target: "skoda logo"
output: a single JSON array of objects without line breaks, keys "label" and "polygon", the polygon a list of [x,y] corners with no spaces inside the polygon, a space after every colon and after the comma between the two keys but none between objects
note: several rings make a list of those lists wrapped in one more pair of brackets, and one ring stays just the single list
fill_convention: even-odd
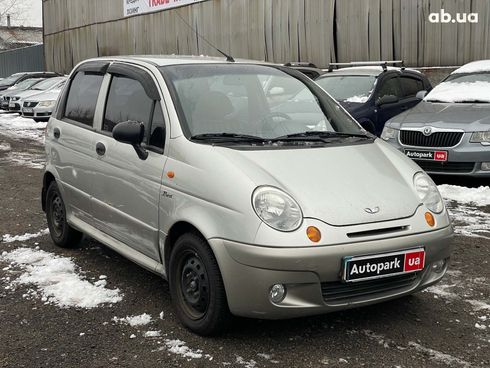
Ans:
[{"label": "skoda logo", "polygon": [[367,208],[363,209],[369,214],[375,214],[379,212],[380,210],[380,208],[379,207],[375,207],[373,208]]},{"label": "skoda logo", "polygon": [[431,127],[427,127],[423,129],[423,134],[426,136],[430,136],[432,133],[432,129]]}]

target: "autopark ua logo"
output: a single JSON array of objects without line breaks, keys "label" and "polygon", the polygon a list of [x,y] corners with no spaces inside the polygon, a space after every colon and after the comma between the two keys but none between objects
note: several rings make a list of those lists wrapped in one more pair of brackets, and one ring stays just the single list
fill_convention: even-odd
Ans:
[{"label": "autopark ua logo", "polygon": [[428,19],[430,23],[478,23],[479,13],[456,13],[455,17],[452,14],[448,13],[442,8],[439,13],[429,13]]}]

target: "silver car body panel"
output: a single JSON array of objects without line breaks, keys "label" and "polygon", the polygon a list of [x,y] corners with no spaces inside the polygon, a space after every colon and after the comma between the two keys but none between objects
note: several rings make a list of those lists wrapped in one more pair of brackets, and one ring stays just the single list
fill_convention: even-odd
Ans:
[{"label": "silver car body panel", "polygon": [[[446,211],[434,215],[436,225],[432,228],[427,225],[423,214],[428,211],[418,198],[413,188],[413,175],[421,169],[392,146],[378,139],[368,144],[308,149],[240,150],[192,142],[184,137],[171,95],[156,65],[168,63],[224,62],[213,58],[168,58],[102,58],[120,62],[143,69],[151,75],[159,91],[168,133],[163,154],[151,153],[146,161],[141,161],[131,146],[118,143],[110,136],[97,131],[101,126],[110,77],[106,75],[99,94],[93,128],[51,117],[46,134],[47,171],[55,177],[65,201],[69,223],[144,267],[166,278],[166,238],[176,224],[185,223],[194,226],[208,241],[217,259],[225,285],[230,309],[234,314],[268,318],[277,318],[305,315],[345,308],[347,305],[329,305],[321,300],[320,283],[339,281],[341,257],[424,247],[427,253],[427,266],[416,285],[406,289],[380,293],[352,301],[349,306],[367,304],[407,294],[436,282],[443,275],[433,275],[430,263],[449,258],[452,228]],[[279,232],[264,224],[256,215],[251,204],[251,194],[259,185],[271,185],[286,191],[295,198],[303,209],[305,217],[299,229],[290,233]],[[280,281],[293,287],[282,306],[273,305],[266,298],[272,281]],[[315,225],[324,235],[319,245],[308,240],[305,229]],[[94,148],[99,141],[106,146],[106,155],[99,157]],[[379,206],[379,212],[370,214],[364,208]],[[60,139],[54,138],[54,128],[61,130]]]}]

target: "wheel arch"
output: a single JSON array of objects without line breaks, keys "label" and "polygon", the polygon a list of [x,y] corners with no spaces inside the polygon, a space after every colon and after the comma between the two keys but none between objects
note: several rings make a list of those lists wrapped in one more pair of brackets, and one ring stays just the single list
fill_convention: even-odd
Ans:
[{"label": "wheel arch", "polygon": [[42,205],[42,209],[45,213],[46,211],[46,196],[47,190],[53,181],[57,181],[55,176],[52,172],[48,171],[46,171],[43,177],[42,195],[41,197]]}]

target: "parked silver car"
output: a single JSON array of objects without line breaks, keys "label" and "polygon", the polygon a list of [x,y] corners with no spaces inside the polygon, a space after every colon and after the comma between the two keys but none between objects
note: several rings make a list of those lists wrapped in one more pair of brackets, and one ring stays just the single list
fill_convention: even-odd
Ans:
[{"label": "parked silver car", "polygon": [[22,81],[17,84],[12,86],[1,92],[0,107],[3,110],[8,110],[11,98],[15,95],[23,91],[32,87],[43,80],[43,78],[29,78],[31,79],[26,79]]},{"label": "parked silver car", "polygon": [[[53,241],[61,247],[74,247],[85,233],[167,280],[178,318],[189,329],[203,335],[216,333],[226,326],[231,315],[270,319],[305,316],[367,305],[413,293],[439,281],[447,270],[453,231],[444,204],[435,184],[417,165],[382,140],[367,133],[324,90],[298,71],[282,66],[199,57],[122,57],[91,59],[74,68],[46,130],[47,163],[41,199]],[[273,112],[261,81],[273,78],[280,84],[295,83],[316,105],[316,114],[303,118],[300,113]]]},{"label": "parked silver car", "polygon": [[9,112],[21,112],[22,107],[24,99],[28,98],[35,95],[54,89],[60,89],[64,85],[66,81],[66,77],[52,77],[44,80],[23,91],[19,91],[11,96],[9,104]]},{"label": "parked silver car", "polygon": [[478,177],[490,177],[490,60],[483,60],[470,63],[456,70],[426,96],[420,104],[388,121],[382,134],[382,138],[414,160],[421,167],[430,174],[463,175]]},{"label": "parked silver car", "polygon": [[67,81],[67,77],[59,77],[59,79],[49,88],[46,91],[32,95],[28,97],[24,97],[21,101],[22,105],[21,112],[23,117],[31,118],[37,122],[43,121],[47,121],[51,115],[63,87]]}]

